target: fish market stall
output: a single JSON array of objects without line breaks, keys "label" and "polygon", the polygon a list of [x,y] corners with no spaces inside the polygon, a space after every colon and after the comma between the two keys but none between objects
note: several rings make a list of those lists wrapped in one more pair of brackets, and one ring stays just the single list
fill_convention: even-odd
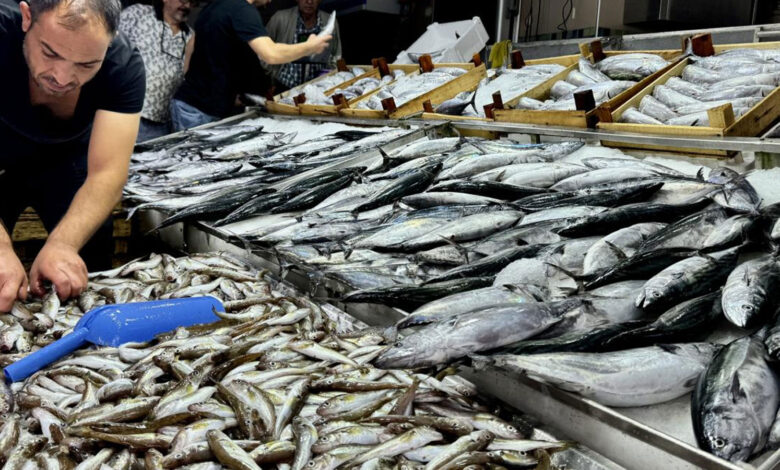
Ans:
[{"label": "fish market stall", "polygon": [[[766,256],[757,268],[745,263],[747,253],[759,254],[775,215],[772,204],[780,199],[765,187],[773,172],[753,172],[745,179],[732,171],[651,158],[642,160],[612,149],[569,142],[530,144],[440,136],[446,128],[439,126],[406,134],[401,145],[381,144],[379,150],[343,160],[341,170],[359,171],[363,178],[343,186],[335,181],[350,175],[316,167],[294,176],[294,184],[279,179],[261,199],[271,202],[224,215],[190,213],[179,226],[174,246],[195,250],[222,248],[251,253],[302,289],[346,307],[346,311],[373,324],[390,325],[400,320],[402,341],[373,360],[381,368],[437,366],[466,361],[468,377],[481,388],[555,428],[556,434],[579,441],[626,467],[641,469],[649,460],[669,468],[740,468],[698,447],[706,442],[712,452],[721,452],[717,444],[731,449],[733,435],[707,441],[690,414],[691,390],[715,358],[732,357],[743,344],[752,352],[764,347],[759,336],[744,336],[768,320],[760,313],[750,324],[740,323],[727,297],[740,289],[739,279],[756,279],[749,269],[774,269]],[[567,354],[605,343],[608,338],[614,345],[596,352],[576,352],[613,365],[648,363],[647,377],[664,377],[659,389],[640,396],[638,385],[627,381],[630,402],[587,393],[588,386],[549,374],[555,368],[537,369],[529,348],[539,348],[537,362],[554,353]],[[755,437],[735,445],[733,455],[761,468],[774,468],[778,454],[764,448],[777,395],[768,390],[765,408],[774,407],[771,418],[762,410]],[[485,336],[498,345],[459,336],[493,326],[487,320],[520,313],[533,321],[517,331],[501,322],[499,333]],[[713,416],[707,403],[717,388],[696,392],[695,408],[703,420]],[[163,214],[143,211],[149,230],[177,215],[169,209]],[[686,279],[691,271],[701,278],[692,288],[666,284],[665,279]],[[740,380],[746,396],[754,396],[755,382],[746,376]],[[760,353],[751,364],[760,375],[768,373]],[[468,329],[443,320],[457,314],[457,322],[474,322]],[[314,153],[295,159],[303,169]],[[725,351],[704,341],[729,344]],[[492,315],[470,313],[475,305]],[[659,342],[677,343],[675,347],[657,348]],[[617,392],[618,382],[606,387]]]},{"label": "fish market stall", "polygon": [[[602,51],[580,56],[578,63],[573,64],[556,76],[525,94],[509,109],[495,109],[494,116],[497,121],[578,127],[589,127],[590,121],[596,119],[596,108],[614,109],[621,105],[656,79],[681,58],[681,51],[664,50],[654,51]],[[590,91],[593,95],[593,103],[575,103],[575,94]]]}]

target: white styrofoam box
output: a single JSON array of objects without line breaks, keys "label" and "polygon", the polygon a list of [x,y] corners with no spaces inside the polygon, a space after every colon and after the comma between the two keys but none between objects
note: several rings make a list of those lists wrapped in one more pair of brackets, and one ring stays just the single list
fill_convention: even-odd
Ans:
[{"label": "white styrofoam box", "polygon": [[434,63],[460,63],[469,62],[475,54],[484,48],[489,38],[488,34],[479,17],[474,17],[470,20],[445,23],[433,23],[429,25],[425,33],[416,40],[408,49],[401,52],[394,63],[399,64],[409,64],[416,63],[419,56],[423,54],[431,54]]}]

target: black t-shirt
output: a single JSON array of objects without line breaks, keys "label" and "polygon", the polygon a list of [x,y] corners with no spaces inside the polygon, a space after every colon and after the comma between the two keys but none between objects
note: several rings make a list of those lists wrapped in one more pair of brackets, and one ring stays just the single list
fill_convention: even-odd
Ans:
[{"label": "black t-shirt", "polygon": [[121,34],[114,39],[108,49],[101,68],[92,80],[83,84],[73,117],[67,120],[55,118],[46,107],[31,105],[29,90],[29,71],[23,53],[24,34],[21,27],[22,19],[18,4],[12,0],[0,0],[0,66],[4,70],[0,77],[0,89],[4,90],[4,95],[0,102],[0,170],[23,166],[29,168],[50,158],[86,158],[92,124],[97,109],[123,113],[138,113],[142,110],[145,90],[145,74],[142,58],[136,48]]},{"label": "black t-shirt", "polygon": [[214,116],[223,117],[230,115],[234,106],[235,99],[245,81],[242,78],[248,61],[259,62],[247,43],[256,38],[268,35],[258,11],[245,0],[216,0],[201,11],[195,25],[195,46],[185,79],[175,97],[197,108],[203,112]]}]

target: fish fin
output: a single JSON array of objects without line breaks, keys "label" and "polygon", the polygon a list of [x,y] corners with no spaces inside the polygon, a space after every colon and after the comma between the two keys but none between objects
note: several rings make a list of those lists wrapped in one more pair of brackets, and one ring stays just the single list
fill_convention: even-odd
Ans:
[{"label": "fish fin", "polygon": [[687,388],[691,388],[691,389],[695,387],[699,379],[699,377],[698,376],[694,376],[685,381],[683,385]]},{"label": "fish fin", "polygon": [[435,377],[436,379],[440,381],[442,380],[449,375],[453,375],[457,373],[456,369],[450,365],[449,365],[436,372]]},{"label": "fish fin", "polygon": [[389,165],[392,160],[392,159],[381,147],[377,146],[376,148],[379,152],[381,155],[383,159],[383,168],[385,165]]},{"label": "fish fin", "polygon": [[468,251],[467,249],[456,242],[446,237],[440,235],[439,238],[440,238],[458,250],[458,252],[462,254],[465,260],[465,264],[469,264],[469,258]]},{"label": "fish fin", "polygon": [[671,353],[675,354],[679,351],[679,347],[677,345],[668,343],[659,343],[654,345],[665,351]]},{"label": "fish fin", "polygon": [[381,335],[387,343],[392,343],[396,341],[398,336],[398,328],[395,326],[390,326],[381,331]]},{"label": "fish fin", "polygon": [[628,257],[621,249],[614,244],[610,242],[605,240],[604,243],[611,249],[609,250],[618,257],[620,261],[624,261],[629,258]]},{"label": "fish fin", "polygon": [[402,319],[396,324],[396,328],[401,329],[409,328],[409,327],[422,325],[431,323],[433,321],[422,317],[417,317],[413,315],[408,316]]},{"label": "fish fin", "polygon": [[746,394],[744,390],[741,386],[738,374],[734,374],[730,390],[731,392],[732,402],[737,403],[741,399],[745,398]]},{"label": "fish fin", "polygon": [[703,181],[706,181],[706,179],[704,176],[704,167],[700,167],[696,174],[696,179]]},{"label": "fish fin", "polygon": [[476,96],[476,91],[474,91],[472,95],[472,97],[469,103],[469,104],[475,112],[475,113],[479,114],[477,110],[475,102]]},{"label": "fish fin", "polygon": [[569,277],[577,283],[578,288],[578,292],[585,292],[585,287],[583,281],[581,277],[562,267],[548,262],[544,262],[544,264],[564,274]]},{"label": "fish fin", "polygon": [[551,458],[548,452],[542,449],[536,449],[535,454],[538,460],[537,466],[534,468],[537,470],[550,470],[554,468],[552,463]]},{"label": "fish fin", "polygon": [[476,370],[484,370],[491,365],[493,361],[490,356],[481,355],[477,354],[471,354],[465,357],[469,360],[468,361],[470,366]]},{"label": "fish fin", "polygon": [[697,256],[702,257],[706,259],[711,262],[716,263],[717,261],[716,259],[709,254],[705,253],[701,251],[697,251],[696,254]]},{"label": "fish fin", "polygon": [[345,260],[349,259],[349,258],[353,252],[354,248],[346,243],[341,243],[340,241],[341,248],[344,254],[344,258]]}]

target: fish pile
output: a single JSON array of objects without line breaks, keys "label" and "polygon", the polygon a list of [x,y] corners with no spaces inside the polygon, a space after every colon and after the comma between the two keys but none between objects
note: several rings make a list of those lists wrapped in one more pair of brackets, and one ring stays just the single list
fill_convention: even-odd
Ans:
[{"label": "fish pile", "polygon": [[[282,133],[281,129],[295,129],[301,121],[279,122],[267,119],[245,120],[235,125],[187,131],[182,135],[163,139],[152,145],[139,145],[132,157],[128,182],[125,188],[125,206],[131,206],[130,215],[140,209],[154,209],[170,212],[172,218],[165,225],[194,216],[222,216],[250,201],[275,192],[272,184],[314,168],[350,159],[367,147],[380,145],[411,132],[403,129],[391,130],[387,129],[367,130],[342,125],[301,127],[311,138],[305,139],[296,131]],[[263,130],[273,124],[278,131]]]},{"label": "fish pile", "polygon": [[[778,240],[777,207],[764,207],[746,176],[725,168],[687,172],[629,156],[615,150],[569,142],[528,145],[455,138],[421,140],[386,155],[383,169],[361,169],[364,180],[332,193],[315,207],[263,225],[261,216],[254,231],[241,234],[244,242],[270,247],[283,265],[303,268],[314,280],[335,279],[348,289],[340,301],[382,304],[407,310],[412,313],[398,324],[402,337],[373,361],[379,368],[419,368],[472,360],[477,367],[498,367],[510,373],[527,374],[610,406],[642,406],[660,403],[691,393],[699,380],[702,396],[693,403],[699,445],[719,456],[738,461],[775,445],[766,420],[755,423],[757,431],[747,439],[741,431],[728,434],[730,415],[702,381],[729,378],[750,387],[758,379],[721,357],[746,339],[724,346],[707,341],[720,320],[726,320],[741,329],[773,324],[774,304],[769,293],[776,288],[780,267],[771,253],[747,260],[743,256],[771,246]],[[767,365],[769,356],[780,357],[780,326],[753,338],[749,364],[763,364],[771,385],[778,379]],[[727,402],[750,419],[777,413],[780,393],[768,399],[745,390]],[[704,437],[718,429],[717,439]]]},{"label": "fish pile", "polygon": [[475,92],[464,92],[452,99],[441,103],[434,111],[442,114],[485,117],[484,106],[493,103],[492,95],[496,92],[500,91],[504,100],[508,101],[518,97],[522,94],[547,80],[565,68],[559,64],[538,64],[525,66],[519,69],[490,69],[486,78],[481,81]]},{"label": "fish pile", "polygon": [[348,100],[356,99],[382,86],[392,82],[399,77],[406,75],[402,70],[395,70],[392,74],[386,75],[380,79],[369,77],[359,80],[348,86],[343,89],[338,88],[333,91],[332,95],[341,94]]},{"label": "fish pile", "polygon": [[382,110],[382,100],[389,98],[393,98],[397,107],[401,106],[421,95],[438,87],[466,73],[467,69],[456,67],[438,67],[431,71],[431,72],[399,76],[395,81],[383,87],[366,99],[362,100],[355,105],[355,109],[361,109]]},{"label": "fish pile", "polygon": [[109,271],[92,273],[86,290],[79,297],[63,303],[52,289],[43,299],[31,299],[26,303],[16,302],[9,313],[0,314],[0,367],[4,367],[25,355],[49,344],[70,332],[84,313],[94,308],[108,304],[208,295],[224,301],[239,300],[252,295],[253,291],[263,292],[257,284],[262,278],[261,273],[253,272],[240,262],[223,254],[198,254],[187,257],[175,257],[165,254],[153,254],[145,259],[138,259]]},{"label": "fish pile", "polygon": [[[179,258],[156,254],[108,272],[94,274],[92,282],[113,286],[116,292],[128,291],[137,299],[161,283],[169,287],[191,278],[190,286],[161,293],[160,298],[197,287],[202,294],[222,296],[226,312],[217,312],[220,322],[181,328],[146,343],[128,343],[115,348],[92,348],[76,352],[4,391],[0,417],[0,462],[6,470],[33,468],[130,469],[141,465],[147,469],[185,468],[202,470],[223,468],[257,470],[261,468],[330,470],[349,467],[459,469],[471,465],[496,465],[515,468],[533,468],[571,446],[535,429],[521,416],[509,417],[516,425],[494,414],[477,400],[474,386],[456,376],[438,378],[407,370],[383,371],[369,364],[391,339],[385,331],[370,328],[358,329],[336,309],[319,305],[218,253]],[[213,276],[203,275],[199,264],[210,266]],[[138,278],[158,280],[146,287]]]},{"label": "fish pile", "polygon": [[572,71],[565,80],[560,80],[551,86],[549,99],[542,101],[527,97],[521,97],[515,107],[517,109],[544,110],[575,110],[574,94],[583,91],[592,91],[596,105],[600,104],[609,100],[635,85],[640,80],[666,67],[669,63],[658,55],[645,53],[615,54],[593,65],[588,59],[581,57],[578,63],[578,68]]},{"label": "fish pile", "polygon": [[[456,137],[425,137],[377,158],[356,159],[351,167],[315,172],[296,183],[305,190],[280,191],[268,206],[228,215],[216,224],[240,221],[217,229],[254,249],[269,250],[286,269],[299,268],[311,277],[313,287],[325,280],[336,280],[345,291],[339,301],[388,305],[411,313],[395,326],[401,337],[370,361],[381,369],[412,369],[461,363],[501,369],[510,374],[525,374],[610,406],[643,406],[666,402],[693,392],[692,410],[695,434],[701,448],[732,461],[744,460],[780,443],[780,424],[774,425],[780,402],[779,381],[769,361],[780,359],[780,322],[775,324],[773,291],[778,287],[780,267],[774,255],[780,236],[780,205],[764,205],[747,175],[725,168],[685,167],[634,158],[619,151],[572,142],[529,144]],[[737,335],[726,345],[711,342],[719,322],[758,333]]]},{"label": "fish pile", "polygon": [[655,86],[652,93],[643,97],[638,108],[630,107],[622,115],[621,122],[660,125],[709,126],[708,110],[731,102],[735,116],[740,117],[775,89],[780,83],[780,50],[774,49],[761,50],[745,49],[734,49],[709,57],[690,57],[691,64],[684,67],[680,77],[672,77],[663,84]]},{"label": "fish pile", "polygon": [[[286,92],[286,96],[280,100],[281,104],[294,105],[293,98],[302,93],[305,94],[308,102],[312,100],[316,97],[321,98],[325,92],[355,78],[367,73],[367,69],[359,67],[354,67],[348,71],[341,71],[323,76],[305,83]],[[330,104],[333,102],[321,103],[324,104]]]}]

